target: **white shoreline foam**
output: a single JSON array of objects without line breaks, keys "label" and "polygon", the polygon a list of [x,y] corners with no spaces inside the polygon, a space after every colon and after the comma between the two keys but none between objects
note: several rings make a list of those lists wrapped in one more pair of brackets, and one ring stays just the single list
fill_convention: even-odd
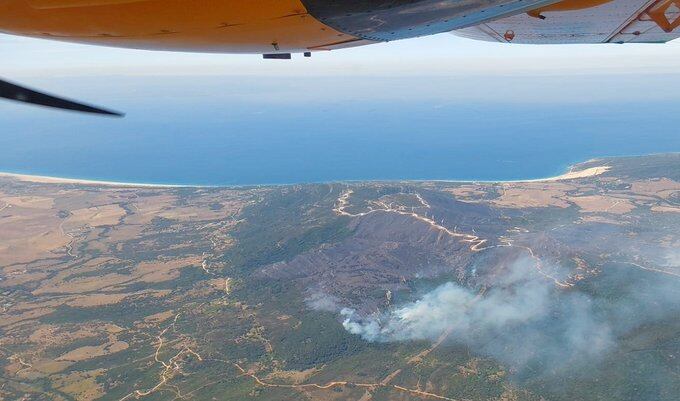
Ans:
[{"label": "white shoreline foam", "polygon": [[126,187],[142,187],[165,188],[197,187],[199,186],[186,185],[164,184],[142,183],[119,182],[111,181],[95,180],[68,178],[49,176],[25,174],[0,172],[0,177],[13,179],[24,182],[51,184],[67,184],[88,185],[103,186]]},{"label": "white shoreline foam", "polygon": [[[192,185],[170,184],[136,183],[68,178],[49,176],[14,173],[0,172],[0,178],[9,178],[24,182],[51,184],[67,184],[101,186],[136,188],[202,188],[237,187],[226,185]],[[551,182],[592,177],[603,174],[612,168],[609,166],[604,165],[602,166],[597,166],[577,171],[568,171],[567,173],[556,176],[543,178],[519,180],[441,180],[437,179],[431,180],[424,179],[418,180],[357,180],[335,181],[335,183],[378,182],[436,182],[459,183],[518,183],[541,182]],[[263,186],[300,185],[298,184],[259,184],[257,185],[238,185],[238,187],[251,186]]]}]

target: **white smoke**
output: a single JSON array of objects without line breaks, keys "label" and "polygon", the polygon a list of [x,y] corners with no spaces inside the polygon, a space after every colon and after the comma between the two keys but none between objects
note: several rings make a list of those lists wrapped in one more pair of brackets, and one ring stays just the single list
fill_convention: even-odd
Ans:
[{"label": "white smoke", "polygon": [[314,310],[330,312],[336,312],[340,310],[339,301],[336,297],[325,293],[319,290],[320,291],[315,291],[308,295],[308,297],[304,300],[308,307]]},{"label": "white smoke", "polygon": [[344,329],[371,342],[385,342],[419,340],[435,340],[448,331],[450,340],[465,344],[480,352],[489,354],[501,361],[520,368],[529,363],[549,363],[553,369],[600,355],[614,343],[612,331],[606,321],[598,318],[592,307],[590,298],[577,292],[568,292],[556,290],[551,283],[531,270],[532,262],[521,261],[514,264],[507,274],[498,280],[494,287],[483,293],[451,283],[446,283],[426,294],[419,300],[406,304],[387,313],[362,317],[354,310],[347,308],[341,310]]}]

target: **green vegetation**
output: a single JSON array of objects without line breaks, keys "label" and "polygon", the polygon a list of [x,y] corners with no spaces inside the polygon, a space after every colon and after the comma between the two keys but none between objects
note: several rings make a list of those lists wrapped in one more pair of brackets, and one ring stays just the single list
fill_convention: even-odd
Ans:
[{"label": "green vegetation", "polygon": [[[239,189],[104,189],[0,183],[0,195],[14,198],[59,198],[58,207],[46,211],[43,220],[10,227],[18,232],[37,227],[29,243],[36,249],[87,206],[115,204],[126,210],[118,223],[98,226],[89,218],[65,239],[55,235],[54,245],[28,261],[13,261],[0,269],[0,338],[0,400],[87,400],[90,393],[106,401],[131,400],[337,400],[359,400],[368,393],[373,401],[450,399],[476,401],[675,400],[680,392],[680,306],[677,302],[678,281],[671,260],[677,247],[679,218],[676,212],[658,212],[659,205],[670,209],[680,198],[680,192],[633,180],[663,176],[678,179],[678,154],[647,158],[606,159],[612,169],[602,176],[543,185],[560,201],[526,208],[524,197],[504,198],[507,189],[532,189],[521,184],[377,183],[287,186]],[[458,316],[499,288],[513,288],[507,278],[517,260],[528,266],[527,279],[547,285],[550,297],[579,297],[592,320],[607,322],[612,344],[597,358],[577,360],[568,367],[550,365],[547,358],[535,358],[524,364],[491,352],[502,336],[513,336],[523,322],[503,326],[478,344],[464,336],[464,324],[444,324],[448,338],[433,344],[439,333],[371,342],[343,328],[341,308],[351,308],[363,319],[383,323],[444,283],[454,282],[472,299]],[[538,330],[559,336],[562,326],[545,327],[569,314],[569,309],[556,309]],[[29,218],[40,211],[11,207],[1,223]],[[83,359],[66,365],[55,359],[79,348]],[[140,263],[168,270],[142,276],[134,275]],[[597,197],[590,210],[584,210],[572,197]],[[628,202],[632,208],[614,213],[605,208]],[[466,333],[472,337],[484,331],[484,324],[476,324]],[[367,213],[368,217],[352,217],[336,212],[342,204],[346,213]],[[570,349],[549,351],[573,359]],[[516,352],[541,353],[530,345]],[[602,160],[577,167],[602,165]],[[106,344],[120,347],[101,351]]]}]

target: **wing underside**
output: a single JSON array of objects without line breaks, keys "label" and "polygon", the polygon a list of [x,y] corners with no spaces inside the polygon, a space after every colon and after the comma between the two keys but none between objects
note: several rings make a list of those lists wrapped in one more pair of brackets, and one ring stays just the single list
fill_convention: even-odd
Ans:
[{"label": "wing underside", "polygon": [[533,11],[504,18],[452,32],[459,36],[478,40],[527,44],[611,43],[664,43],[680,37],[680,0],[590,0],[589,5],[587,0],[571,0],[572,6],[564,2]]}]

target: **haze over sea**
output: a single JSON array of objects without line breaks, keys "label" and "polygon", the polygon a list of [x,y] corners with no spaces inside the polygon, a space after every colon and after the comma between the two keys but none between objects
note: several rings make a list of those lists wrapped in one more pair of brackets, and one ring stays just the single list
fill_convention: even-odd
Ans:
[{"label": "haze over sea", "polygon": [[30,80],[30,85],[127,112],[125,119],[113,119],[55,111],[0,102],[0,171],[74,178],[143,183],[213,185],[274,184],[356,180],[438,179],[443,180],[508,180],[537,178],[561,174],[570,164],[595,157],[680,151],[680,80],[677,75],[603,74],[559,76],[471,76],[387,77],[365,76],[339,77],[289,77],[272,74],[267,77],[228,76],[96,77]]}]

